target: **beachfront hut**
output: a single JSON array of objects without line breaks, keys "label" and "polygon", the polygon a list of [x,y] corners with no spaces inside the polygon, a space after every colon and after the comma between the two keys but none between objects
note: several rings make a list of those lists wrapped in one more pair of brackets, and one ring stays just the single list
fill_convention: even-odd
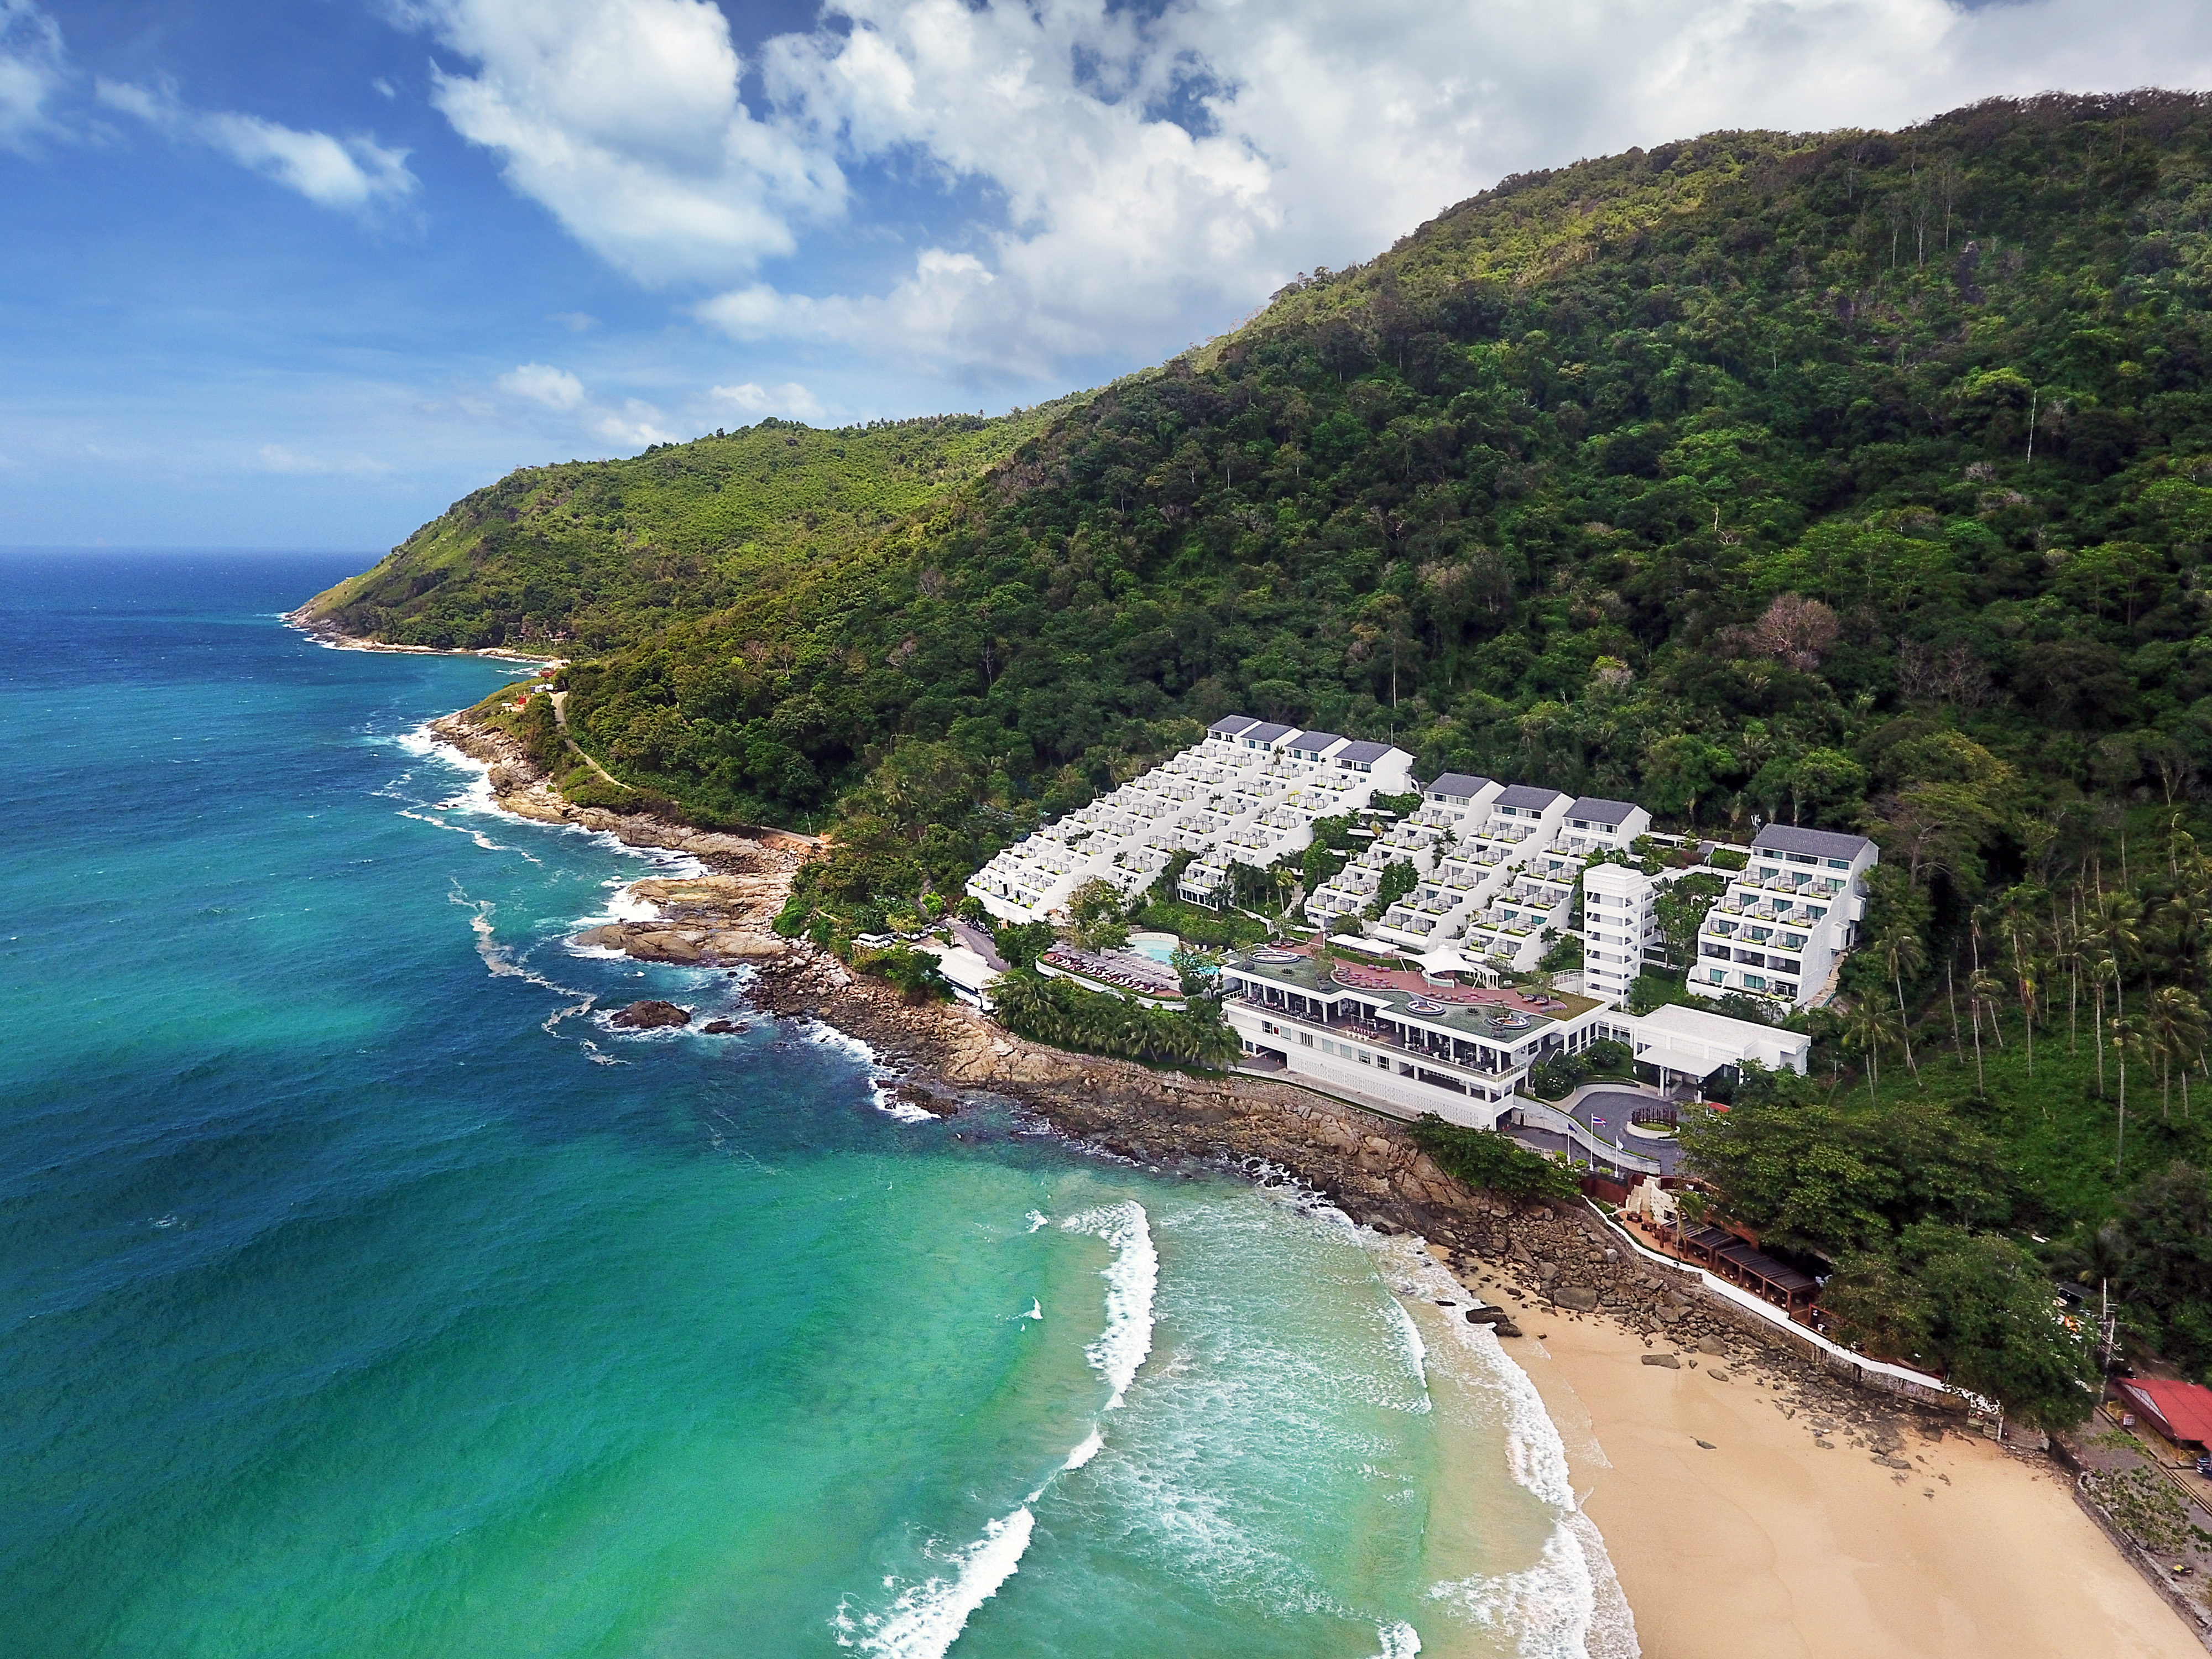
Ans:
[{"label": "beachfront hut", "polygon": [[1809,1276],[1768,1255],[1736,1234],[1708,1224],[1685,1234],[1680,1240],[1683,1255],[1705,1266],[1710,1271],[1794,1313],[1810,1306],[1819,1290],[1818,1283]]},{"label": "beachfront hut", "polygon": [[2116,1387],[2124,1403],[2170,1441],[2212,1450],[2212,1389],[2191,1382],[2163,1379],[2134,1378],[2117,1380]]}]

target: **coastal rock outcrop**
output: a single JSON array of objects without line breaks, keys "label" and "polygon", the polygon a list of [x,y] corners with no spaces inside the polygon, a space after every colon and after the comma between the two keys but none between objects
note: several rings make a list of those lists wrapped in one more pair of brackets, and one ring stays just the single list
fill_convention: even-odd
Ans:
[{"label": "coastal rock outcrop", "polygon": [[672,1003],[656,1000],[641,1000],[629,1005],[612,1016],[610,1024],[623,1029],[645,1030],[688,1025],[691,1018],[690,1012]]}]

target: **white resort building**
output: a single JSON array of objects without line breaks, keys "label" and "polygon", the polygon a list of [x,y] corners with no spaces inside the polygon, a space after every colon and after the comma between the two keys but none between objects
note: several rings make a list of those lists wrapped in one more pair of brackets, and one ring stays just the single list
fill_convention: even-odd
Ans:
[{"label": "white resort building", "polygon": [[[1360,848],[1342,871],[1305,896],[1306,918],[1318,929],[1342,928],[1333,942],[1368,962],[1308,946],[1270,946],[1235,954],[1221,971],[1224,1012],[1250,1063],[1285,1072],[1319,1089],[1402,1113],[1429,1111],[1473,1127],[1543,1127],[1596,1152],[1591,1123],[1517,1092],[1534,1065],[1605,1038],[1624,1042],[1666,1087],[1680,1091],[1744,1062],[1803,1071],[1808,1037],[1699,1009],[1668,1006],[1641,1017],[1626,1012],[1632,988],[1647,963],[1664,960],[1657,899],[1690,869],[1658,866],[1644,854],[1685,844],[1681,836],[1652,835],[1650,814],[1638,804],[1453,773],[1420,785],[1402,749],[1237,716],[1214,723],[1203,742],[1005,850],[970,879],[967,889],[1000,921],[1064,920],[1068,896],[1094,878],[1134,896],[1184,854],[1177,896],[1208,907],[1228,902],[1237,864],[1264,869],[1310,846],[1315,819],[1352,817]],[[1866,838],[1786,826],[1765,826],[1702,923],[1687,988],[1707,999],[1747,994],[1787,1011],[1823,1000],[1865,914],[1865,875],[1879,854]],[[1571,928],[1579,887],[1584,960],[1577,992],[1528,988],[1528,974]],[[1373,807],[1375,797],[1413,794],[1421,804],[1404,817]],[[1387,878],[1399,896],[1369,920]]]},{"label": "white resort building", "polygon": [[1394,746],[1235,716],[1214,723],[1204,741],[997,854],[969,879],[966,889],[999,921],[1018,922],[1064,918],[1066,901],[1076,890],[1096,878],[1131,896],[1150,884],[1178,854],[1195,854],[1181,872],[1177,895],[1189,902],[1215,906],[1225,902],[1233,864],[1264,868],[1310,845],[1314,819],[1358,812],[1376,795],[1413,792],[1413,756]]},{"label": "white resort building", "polygon": [[1866,905],[1864,875],[1879,859],[1875,846],[1864,837],[1781,825],[1767,825],[1754,837],[1746,869],[1735,875],[1727,893],[1708,911],[1699,935],[1698,959],[1690,974],[1690,987],[1708,998],[1741,993],[1792,1007],[1809,1006],[1826,991],[1841,957],[1854,947]]}]

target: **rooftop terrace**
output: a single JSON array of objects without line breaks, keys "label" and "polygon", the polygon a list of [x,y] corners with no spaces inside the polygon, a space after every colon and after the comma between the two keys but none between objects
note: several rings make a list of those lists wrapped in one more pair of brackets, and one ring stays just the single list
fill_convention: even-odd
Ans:
[{"label": "rooftop terrace", "polygon": [[1232,956],[1225,969],[1312,997],[1332,998],[1352,994],[1391,1018],[1413,1021],[1427,1028],[1509,1047],[1556,1022],[1571,1019],[1602,1006],[1596,1000],[1564,994],[1483,988],[1433,982],[1417,971],[1341,961],[1327,969],[1313,959],[1310,945],[1270,947]]}]

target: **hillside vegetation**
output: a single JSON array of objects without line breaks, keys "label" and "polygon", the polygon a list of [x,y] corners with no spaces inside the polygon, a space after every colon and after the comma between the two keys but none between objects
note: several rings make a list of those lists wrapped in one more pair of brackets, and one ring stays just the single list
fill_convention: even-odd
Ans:
[{"label": "hillside vegetation", "polygon": [[[995,847],[1240,710],[1407,744],[1428,775],[1449,768],[1642,800],[1668,826],[1748,830],[1753,815],[1873,834],[1885,871],[1846,1006],[1815,1051],[1832,1088],[1848,1061],[1866,1105],[1792,1120],[1867,1189],[1827,1233],[1808,1220],[1826,1200],[1736,1176],[1743,1201],[1808,1254],[1852,1263],[1862,1325],[1903,1349],[1935,1317],[1895,1286],[1968,1247],[1904,1233],[1923,1207],[1879,1172],[1899,1165],[1897,1100],[1928,1100],[2000,1149],[1943,1225],[2043,1235],[2078,1273],[2125,1257],[2140,1283],[2138,1333],[2212,1365],[2212,1322],[2128,1236],[2204,1237],[2203,1190],[2203,1119],[2172,1079],[2204,1073],[2202,775],[2212,767],[2212,104],[2191,94],[1980,104],[1899,133],[1727,133],[1505,180],[1358,270],[1302,276],[1250,325],[1158,369],[1021,418],[827,434],[769,426],[617,462],[526,471],[463,503],[327,605],[349,628],[432,643],[568,638],[570,732],[612,771],[705,820],[837,823],[838,849],[809,872],[802,899],[872,917],[955,887]],[[2160,1101],[2119,1135],[2120,1066]],[[1715,1169],[1731,1156],[1724,1125],[1704,1133]]]},{"label": "hillside vegetation", "polygon": [[630,459],[524,468],[454,504],[373,568],[317,597],[309,608],[316,616],[354,636],[442,647],[511,647],[604,651],[646,637],[675,617],[702,616],[742,596],[776,591],[811,563],[841,561],[881,532],[1002,459],[1023,436],[1044,424],[1046,410],[994,421],[961,416],[903,421],[828,433],[777,420],[685,444],[659,445]]}]

